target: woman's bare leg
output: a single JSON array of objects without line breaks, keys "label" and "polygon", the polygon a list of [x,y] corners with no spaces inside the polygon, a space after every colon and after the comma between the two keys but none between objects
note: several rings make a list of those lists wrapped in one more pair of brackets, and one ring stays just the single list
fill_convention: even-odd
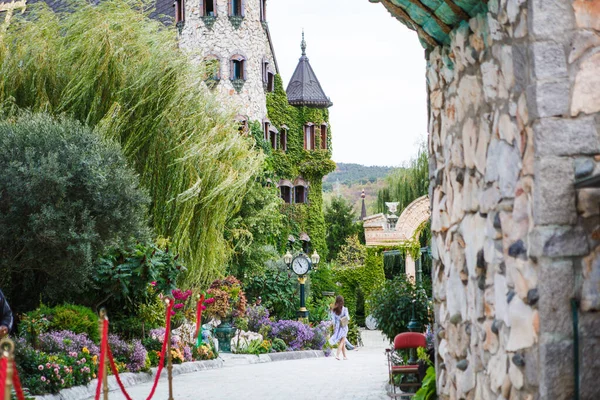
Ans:
[{"label": "woman's bare leg", "polygon": [[339,361],[340,352],[342,348],[343,344],[343,339],[338,342],[338,346],[336,352],[336,359],[338,359]]},{"label": "woman's bare leg", "polygon": [[347,359],[346,350],[346,338],[342,338],[341,342],[342,344],[342,352],[344,359]]}]

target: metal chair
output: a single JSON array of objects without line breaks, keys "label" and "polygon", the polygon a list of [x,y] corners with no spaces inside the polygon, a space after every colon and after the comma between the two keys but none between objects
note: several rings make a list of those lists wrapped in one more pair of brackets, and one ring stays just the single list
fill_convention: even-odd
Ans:
[{"label": "metal chair", "polygon": [[404,387],[411,387],[418,388],[421,386],[421,382],[418,376],[419,370],[419,365],[413,360],[409,360],[410,364],[406,365],[394,365],[393,358],[394,351],[415,349],[427,346],[425,335],[421,333],[409,332],[405,332],[397,335],[394,339],[394,345],[393,349],[387,349],[386,352],[388,360],[389,379],[393,389],[393,394],[390,392],[390,396],[395,398],[402,396],[412,397],[415,393],[402,393],[396,394],[396,387],[393,379],[395,375],[403,375],[408,376],[413,374],[416,378],[416,382],[409,382],[401,384]]}]

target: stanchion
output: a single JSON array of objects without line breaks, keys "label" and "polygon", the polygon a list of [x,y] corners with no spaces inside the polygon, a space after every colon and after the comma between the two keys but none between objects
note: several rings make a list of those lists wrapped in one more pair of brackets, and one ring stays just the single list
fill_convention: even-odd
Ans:
[{"label": "stanchion", "polygon": [[[104,362],[98,368],[102,368],[103,374],[102,373],[103,396],[103,400],[108,400],[108,394],[109,390],[108,385],[108,357],[104,357]],[[101,340],[109,340],[106,338],[104,338],[104,321],[108,320],[106,311],[103,307],[99,313],[99,328]]]},{"label": "stanchion", "polygon": [[[171,326],[169,322],[166,330],[167,350],[167,361],[168,383],[169,395],[168,400],[174,400],[173,393],[173,387],[172,383],[173,378],[172,374],[173,366],[172,362],[171,343]],[[166,300],[167,306],[167,312],[169,312],[169,304],[170,300],[168,299]]]},{"label": "stanchion", "polygon": [[13,360],[14,348],[14,343],[9,338],[5,338],[0,341],[0,348],[2,351],[2,362],[6,367],[6,374],[4,387],[4,391],[3,395],[5,400],[11,400],[11,395],[13,379],[13,370],[14,364]]}]

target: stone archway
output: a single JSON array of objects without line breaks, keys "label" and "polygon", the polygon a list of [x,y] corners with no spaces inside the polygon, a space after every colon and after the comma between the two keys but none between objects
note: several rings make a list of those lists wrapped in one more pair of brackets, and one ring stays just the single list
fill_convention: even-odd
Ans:
[{"label": "stone archway", "polygon": [[[398,203],[387,203],[390,213],[386,215],[382,213],[371,216],[365,218],[363,224],[365,231],[366,244],[368,247],[383,246],[394,246],[401,245],[413,238],[420,225],[430,218],[430,201],[428,196],[422,196],[411,203],[404,209],[399,218],[395,214],[395,208]],[[406,268],[406,274],[415,278],[416,276],[415,260],[407,253],[405,262]]]},{"label": "stone archway", "polygon": [[[430,200],[428,196],[422,196],[411,203],[407,206],[400,216],[396,225],[396,229],[401,235],[407,239],[419,239],[417,230],[425,222],[431,217],[430,208]],[[416,266],[415,261],[410,254],[407,254],[405,264],[406,274],[416,279]]]}]

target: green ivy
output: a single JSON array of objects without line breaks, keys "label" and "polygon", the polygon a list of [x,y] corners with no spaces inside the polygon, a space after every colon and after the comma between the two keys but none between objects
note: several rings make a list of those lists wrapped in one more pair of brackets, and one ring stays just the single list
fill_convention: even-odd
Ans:
[{"label": "green ivy", "polygon": [[293,181],[300,176],[309,183],[308,204],[287,204],[282,206],[282,212],[287,218],[286,233],[297,237],[301,232],[307,232],[311,239],[311,247],[319,253],[324,260],[327,256],[326,231],[323,213],[322,182],[323,177],[335,169],[335,164],[331,159],[331,126],[328,127],[327,144],[327,150],[321,150],[321,137],[318,128],[315,134],[315,150],[308,151],[304,149],[303,126],[310,121],[319,127],[323,123],[329,124],[329,114],[328,109],[305,107],[297,107],[289,105],[281,77],[276,75],[274,92],[267,94],[267,103],[268,117],[272,125],[282,132],[282,126],[287,126],[287,152],[280,149],[273,150],[268,142],[264,140],[264,134],[261,122],[253,121],[249,124],[250,131],[256,142],[258,147],[262,149],[267,156],[265,169],[273,173],[276,179],[286,179]]},{"label": "green ivy", "polygon": [[[383,284],[385,280],[383,264],[383,257],[381,251],[376,248],[368,248],[365,260],[364,265],[356,267],[337,267],[333,268],[334,280],[339,284],[338,291],[344,297],[346,306],[352,315],[356,315],[357,307],[358,293],[361,292],[364,298],[368,298],[374,290]],[[369,314],[368,308],[364,311]]]}]

